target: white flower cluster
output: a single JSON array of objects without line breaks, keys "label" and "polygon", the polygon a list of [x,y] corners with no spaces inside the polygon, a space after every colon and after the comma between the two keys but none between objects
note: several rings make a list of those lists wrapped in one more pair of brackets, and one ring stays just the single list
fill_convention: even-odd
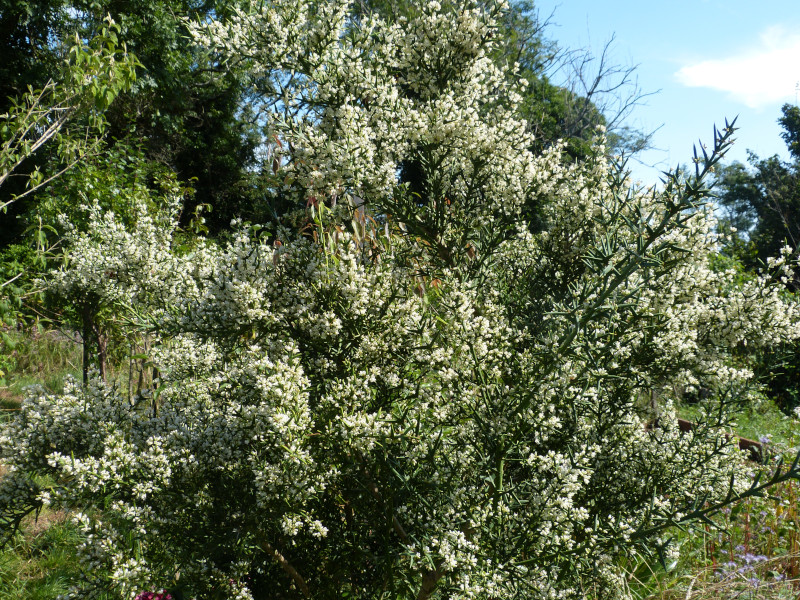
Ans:
[{"label": "white flower cluster", "polygon": [[67,223],[66,244],[80,250],[69,254],[68,262],[62,268],[51,273],[46,283],[49,290],[79,304],[90,303],[96,310],[117,306],[143,308],[164,307],[173,297],[184,297],[195,293],[195,280],[204,276],[203,270],[208,261],[203,255],[211,250],[199,244],[192,255],[177,256],[174,250],[173,236],[181,201],[181,196],[166,196],[167,205],[157,212],[148,205],[152,200],[139,190],[130,197],[130,213],[123,219],[112,211],[104,211],[97,202],[85,207],[89,224],[84,232]]},{"label": "white flower cluster", "polygon": [[[491,18],[502,10],[502,3],[470,2],[444,10],[436,1],[421,5],[417,19],[391,24],[366,16],[357,27],[346,18],[346,7],[337,3],[269,2],[253,13],[238,12],[228,21],[193,26],[197,40],[220,53],[230,62],[255,61],[270,81],[275,100],[264,117],[270,128],[277,179],[282,183],[273,192],[313,203],[343,201],[370,206],[374,214],[392,214],[412,232],[440,249],[480,245],[478,233],[491,227],[497,216],[517,214],[519,207],[529,199],[543,174],[528,149],[534,143],[525,122],[516,115],[526,83],[515,75],[516,66],[499,66],[488,58],[496,31]],[[398,186],[398,172],[412,167],[427,173],[427,182],[419,188]]]},{"label": "white flower cluster", "polygon": [[[630,189],[601,158],[565,167],[557,147],[539,158],[530,154],[531,139],[514,115],[519,89],[513,70],[491,63],[494,3],[427,3],[408,23],[350,22],[346,5],[293,0],[264,3],[259,10],[195,28],[199,39],[223,55],[248,57],[276,87],[270,124],[280,142],[276,192],[310,200],[311,223],[299,232],[277,231],[261,237],[242,229],[224,247],[199,246],[192,254],[174,251],[174,219],[141,213],[131,225],[95,209],[89,234],[74,236],[69,266],[53,276],[56,289],[96,295],[118,310],[128,307],[156,323],[154,357],[162,383],[152,407],[130,406],[106,385],[73,386],[57,397],[36,390],[0,435],[1,456],[11,470],[0,482],[0,516],[7,522],[42,503],[84,510],[86,572],[130,599],[138,590],[176,587],[187,597],[531,598],[581,597],[589,587],[612,596],[621,587],[614,556],[636,544],[647,544],[666,524],[681,521],[702,505],[747,487],[739,453],[711,414],[691,433],[681,434],[675,416],[676,386],[707,386],[722,416],[728,397],[744,395],[750,374],[737,358],[742,348],[799,338],[797,307],[766,274],[741,284],[729,270],[714,268],[713,216],[682,201],[681,190],[649,195]],[[546,229],[533,234],[520,215],[523,204],[538,206]],[[417,188],[397,175],[412,163],[425,174]],[[54,483],[44,490],[35,474],[47,474]],[[92,581],[73,593],[91,595]]]}]

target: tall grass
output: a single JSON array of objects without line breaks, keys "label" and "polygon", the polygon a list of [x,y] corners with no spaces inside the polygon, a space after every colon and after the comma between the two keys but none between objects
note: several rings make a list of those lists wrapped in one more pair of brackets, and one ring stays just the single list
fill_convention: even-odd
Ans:
[{"label": "tall grass", "polygon": [[81,368],[81,345],[70,333],[56,330],[45,330],[38,327],[33,327],[24,331],[7,328],[3,330],[0,340],[0,357],[3,375],[0,379],[0,409],[7,411],[17,407],[27,387],[34,384],[43,385],[52,392],[62,391],[65,378],[69,375],[80,376]]},{"label": "tall grass", "polygon": [[[721,512],[715,519],[715,526],[707,525],[693,530],[670,532],[681,551],[678,562],[665,568],[647,563],[642,559],[630,559],[625,566],[629,574],[629,586],[634,597],[643,600],[665,600],[678,598],[700,600],[800,599],[800,482],[792,480],[770,489],[770,496],[749,498]],[[753,469],[771,469],[781,457],[793,459],[797,452],[800,435],[797,422],[773,414],[765,422],[790,426],[774,428],[779,434],[769,439],[767,432],[757,435],[763,422],[763,415],[747,421],[743,430],[764,441],[765,464]]]},{"label": "tall grass", "polygon": [[35,520],[32,516],[26,520],[21,530],[14,538],[11,543],[0,552],[0,597],[4,600],[54,600],[69,590],[69,582],[74,580],[80,575],[81,567],[75,559],[75,548],[79,542],[81,533],[69,520],[64,512],[43,511]]}]

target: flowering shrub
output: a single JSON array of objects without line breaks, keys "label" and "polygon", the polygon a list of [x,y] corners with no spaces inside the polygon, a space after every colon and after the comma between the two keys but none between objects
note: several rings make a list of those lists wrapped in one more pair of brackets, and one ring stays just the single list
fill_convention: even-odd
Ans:
[{"label": "flowering shrub", "polygon": [[[59,397],[35,390],[0,437],[9,474],[0,481],[0,516],[10,526],[41,505],[80,509],[86,579],[74,589],[74,598],[109,589],[123,597],[163,586],[196,598],[501,598],[612,597],[624,591],[616,559],[630,548],[665,549],[658,535],[669,526],[700,519],[741,497],[797,475],[796,464],[765,482],[750,481],[725,427],[753,377],[736,358],[742,348],[800,338],[798,307],[779,293],[785,257],[748,285],[737,285],[732,272],[712,268],[716,230],[703,181],[730,141],[730,130],[722,131],[693,176],[672,175],[662,193],[638,191],[598,153],[584,165],[565,166],[557,148],[539,157],[529,153],[532,140],[514,114],[520,99],[514,68],[489,61],[498,4],[425,4],[410,22],[351,21],[343,4],[280,0],[222,21],[195,26],[196,38],[225,60],[243,62],[274,88],[267,121],[273,132],[274,197],[308,205],[303,226],[265,232],[240,226],[228,244],[175,252],[175,215],[141,219],[126,227],[98,209],[91,234],[74,236],[71,263],[51,278],[59,289],[84,285],[159,337],[152,357],[161,377],[156,399],[146,405],[124,402],[117,390],[98,381],[70,387]],[[700,386],[711,391],[699,426],[681,435],[673,406],[684,390]],[[535,230],[520,215],[536,206],[546,228]]]}]

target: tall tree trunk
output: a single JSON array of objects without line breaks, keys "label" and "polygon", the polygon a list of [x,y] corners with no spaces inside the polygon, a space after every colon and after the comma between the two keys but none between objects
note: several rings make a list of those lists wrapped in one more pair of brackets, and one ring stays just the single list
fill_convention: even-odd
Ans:
[{"label": "tall tree trunk", "polygon": [[100,376],[103,382],[106,382],[107,378],[107,353],[108,337],[104,335],[99,326],[95,325],[95,335],[97,347],[98,365]]},{"label": "tall tree trunk", "polygon": [[88,384],[88,378],[90,355],[90,340],[92,339],[93,323],[91,307],[88,303],[83,305],[82,316],[82,343],[83,347],[82,360],[82,373],[84,386]]}]

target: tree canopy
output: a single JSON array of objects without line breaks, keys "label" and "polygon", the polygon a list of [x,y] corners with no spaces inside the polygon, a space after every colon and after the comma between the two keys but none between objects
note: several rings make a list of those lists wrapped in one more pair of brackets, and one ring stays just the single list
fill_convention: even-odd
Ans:
[{"label": "tree canopy", "polygon": [[749,160],[749,167],[737,162],[724,166],[717,177],[719,188],[719,202],[727,212],[729,221],[737,230],[737,248],[746,265],[751,268],[764,263],[769,256],[774,256],[787,244],[796,252],[800,238],[800,157],[797,144],[800,137],[800,108],[786,104],[782,109],[782,117],[778,120],[784,130],[781,134],[794,160],[785,163],[777,155],[763,159],[751,153]]}]

